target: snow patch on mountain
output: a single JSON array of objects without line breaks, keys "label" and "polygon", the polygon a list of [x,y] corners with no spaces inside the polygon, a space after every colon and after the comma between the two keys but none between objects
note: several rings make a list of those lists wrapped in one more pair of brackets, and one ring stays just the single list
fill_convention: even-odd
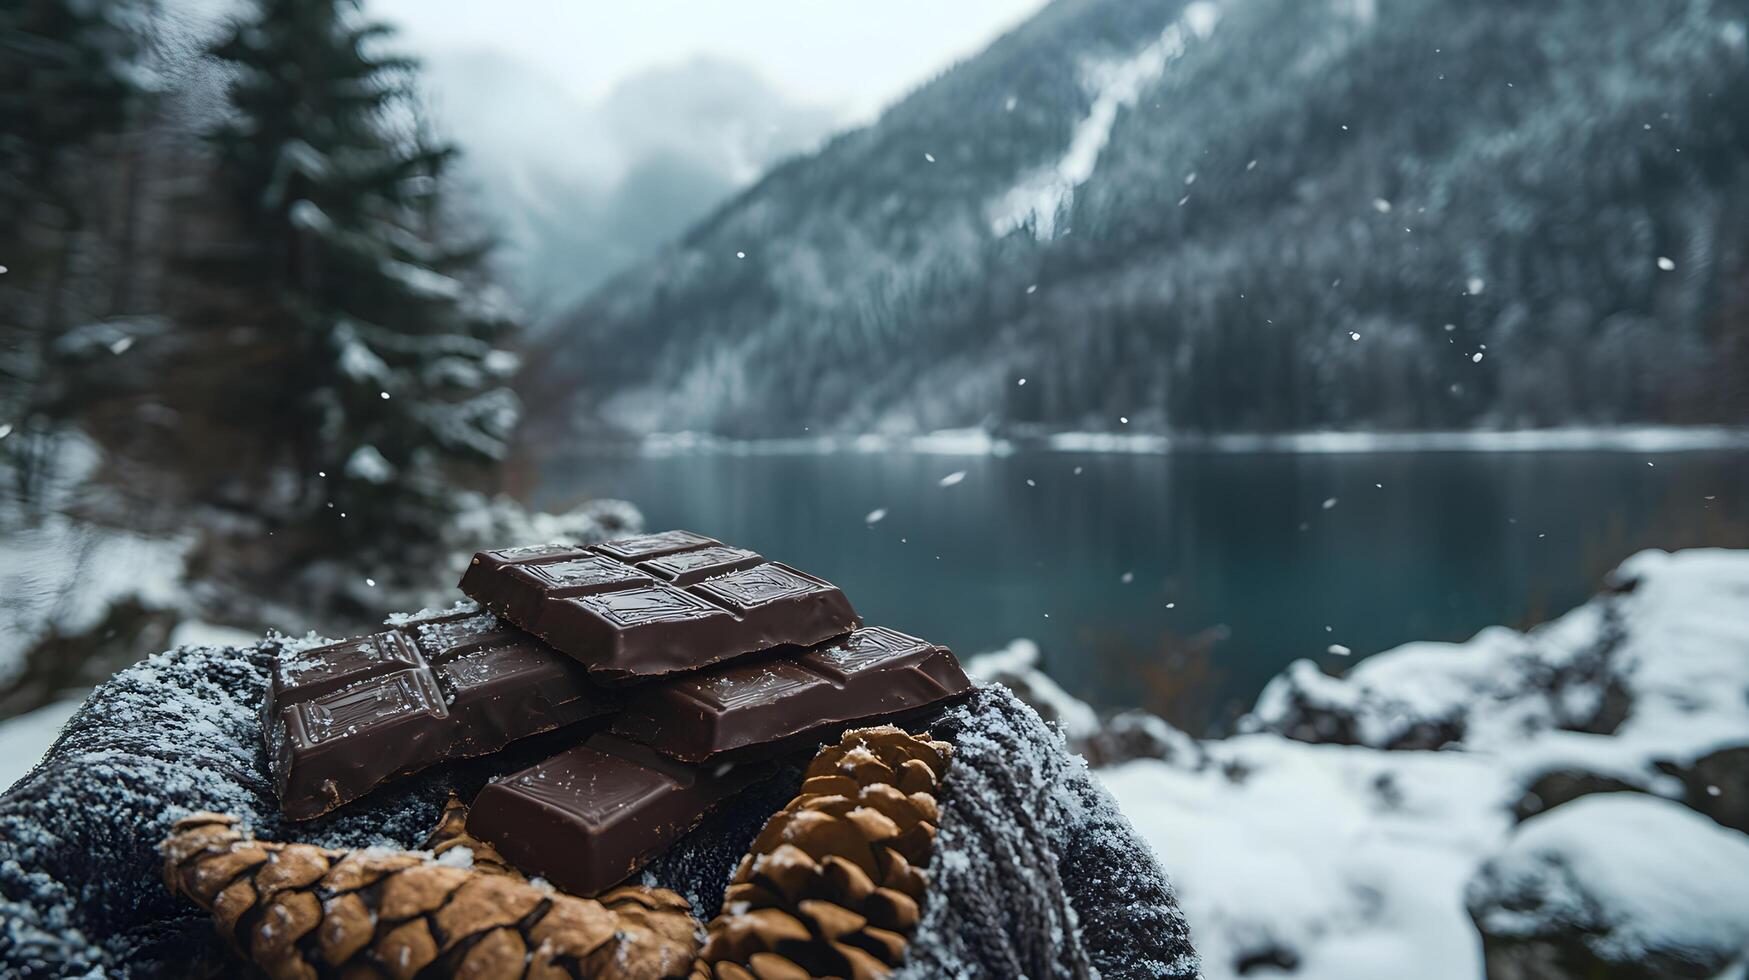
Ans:
[{"label": "snow patch on mountain", "polygon": [[1199,0],[1186,6],[1180,17],[1164,29],[1157,39],[1126,58],[1090,60],[1082,66],[1083,85],[1092,97],[1088,113],[1075,127],[1067,147],[1057,162],[1029,173],[988,206],[990,228],[997,237],[1027,227],[1040,242],[1056,238],[1059,221],[1072,205],[1075,189],[1090,178],[1108,142],[1119,111],[1133,106],[1143,93],[1158,82],[1169,65],[1183,55],[1191,41],[1209,37],[1219,20],[1220,8],[1213,3]]}]

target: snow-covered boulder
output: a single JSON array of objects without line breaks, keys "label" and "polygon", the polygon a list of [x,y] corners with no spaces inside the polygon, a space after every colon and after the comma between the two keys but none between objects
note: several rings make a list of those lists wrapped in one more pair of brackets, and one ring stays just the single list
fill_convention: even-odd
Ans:
[{"label": "snow-covered boulder", "polygon": [[163,647],[176,623],[189,614],[182,576],[193,537],[157,538],[103,527],[55,513],[32,526],[7,530],[5,547],[0,549],[0,672],[0,714],[15,714],[55,700],[67,691],[86,689],[139,656],[139,651]]},{"label": "snow-covered boulder", "polygon": [[968,674],[980,684],[1001,684],[1032,708],[1045,720],[1059,726],[1070,748],[1095,766],[1108,766],[1139,758],[1159,759],[1194,768],[1205,760],[1197,740],[1154,714],[1139,710],[1124,711],[1103,719],[1093,707],[1070,694],[1041,668],[1039,647],[1032,641],[1018,638],[1004,648],[969,658],[964,665]]},{"label": "snow-covered boulder", "polygon": [[[1466,883],[1516,835],[1596,800],[1629,800],[1665,809],[1667,833],[1728,841],[1749,815],[1749,552],[1645,552],[1624,563],[1607,591],[1551,623],[1523,634],[1491,628],[1465,644],[1413,643],[1362,662],[1341,678],[1329,678],[1307,663],[1274,682],[1253,716],[1254,733],[1197,743],[1206,763],[1191,767],[1142,759],[1098,770],[1144,836],[1166,855],[1211,980],[1289,969],[1295,980],[1473,980],[1498,967],[1492,938],[1486,950],[1464,901]],[[1586,976],[1553,968],[1543,973],[1499,974],[1516,978]]]},{"label": "snow-covered boulder", "polygon": [[590,544],[610,538],[640,532],[643,528],[643,517],[635,506],[627,502],[613,499],[590,499],[558,514],[530,510],[514,499],[503,495],[489,497],[472,493],[458,494],[456,517],[443,529],[442,542],[464,565],[475,551],[504,546],[504,542]]},{"label": "snow-covered boulder", "polygon": [[1198,740],[1157,716],[1145,711],[1133,710],[1118,713],[1104,720],[1098,732],[1075,746],[1093,766],[1110,766],[1137,759],[1156,759],[1181,767],[1194,769],[1206,764],[1207,756]]},{"label": "snow-covered boulder", "polygon": [[1437,749],[1455,743],[1473,744],[1479,739],[1509,738],[1544,729],[1609,732],[1625,716],[1626,696],[1611,651],[1612,626],[1604,609],[1586,606],[1557,624],[1525,634],[1503,627],[1487,628],[1465,643],[1414,642],[1365,659],[1338,678],[1326,674],[1310,660],[1296,661],[1266,686],[1252,713],[1240,722],[1243,731],[1271,731],[1300,741],[1358,745],[1397,750]]},{"label": "snow-covered boulder", "polygon": [[1749,839],[1677,804],[1633,792],[1589,796],[1526,822],[1482,868],[1466,889],[1465,903],[1481,934],[1489,980],[1560,980],[1578,976],[1603,980],[1653,980],[1715,977],[1749,955]]},{"label": "snow-covered boulder", "polygon": [[963,668],[979,684],[1002,684],[1033,708],[1045,721],[1057,724],[1072,744],[1090,737],[1100,730],[1099,716],[1091,706],[1070,694],[1041,668],[1039,647],[1032,640],[1016,639],[1006,647],[969,658]]}]

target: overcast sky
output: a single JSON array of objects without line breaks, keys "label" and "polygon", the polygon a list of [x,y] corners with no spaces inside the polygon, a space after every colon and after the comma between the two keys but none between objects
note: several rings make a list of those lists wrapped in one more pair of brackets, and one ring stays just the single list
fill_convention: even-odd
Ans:
[{"label": "overcast sky", "polygon": [[400,27],[411,53],[425,54],[485,48],[523,59],[569,87],[570,93],[593,101],[620,79],[645,69],[685,61],[698,54],[716,55],[747,64],[795,100],[837,108],[850,120],[865,119],[954,61],[981,50],[988,42],[1044,5],[1041,0],[606,0],[367,0],[367,11]]}]

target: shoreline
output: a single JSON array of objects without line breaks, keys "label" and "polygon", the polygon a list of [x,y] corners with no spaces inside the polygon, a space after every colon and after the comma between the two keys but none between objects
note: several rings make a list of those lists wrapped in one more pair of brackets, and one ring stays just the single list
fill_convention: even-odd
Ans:
[{"label": "shoreline", "polygon": [[738,439],[700,432],[651,433],[644,436],[579,440],[564,456],[630,455],[641,457],[696,455],[752,456],[901,453],[966,457],[1007,456],[1019,453],[1069,453],[1149,455],[1192,454],[1237,454],[1351,455],[1436,452],[1479,453],[1565,452],[1668,453],[1749,449],[1749,427],[1709,426],[1637,426],[1629,427],[1572,427],[1508,430],[1366,431],[1316,431],[1293,433],[1236,433],[1217,435],[1173,435],[1139,432],[1068,432],[998,435],[982,428],[948,429],[913,435],[860,434]]}]

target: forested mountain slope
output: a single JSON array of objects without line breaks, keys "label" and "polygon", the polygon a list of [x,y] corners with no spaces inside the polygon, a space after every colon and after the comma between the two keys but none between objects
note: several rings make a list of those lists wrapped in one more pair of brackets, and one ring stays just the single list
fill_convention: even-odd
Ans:
[{"label": "forested mountain slope", "polygon": [[655,258],[608,283],[553,330],[526,383],[546,424],[756,435],[816,431],[905,431],[974,424],[1096,429],[1145,427],[1187,432],[1739,420],[1749,409],[1741,378],[1749,374],[1749,73],[1743,0],[1554,2],[1410,0],[1062,0],[891,108],[878,122],[778,168]]}]

